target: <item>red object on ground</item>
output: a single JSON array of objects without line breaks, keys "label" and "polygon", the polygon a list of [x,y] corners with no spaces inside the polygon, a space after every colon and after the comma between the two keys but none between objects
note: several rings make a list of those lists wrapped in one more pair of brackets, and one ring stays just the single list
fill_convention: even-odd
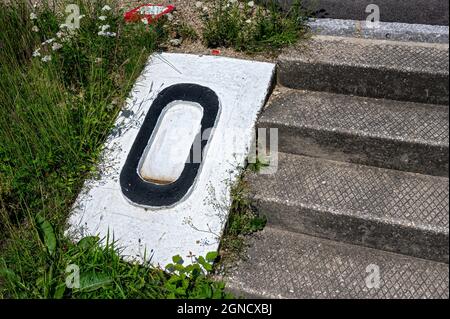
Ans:
[{"label": "red object on ground", "polygon": [[145,4],[125,13],[124,17],[126,22],[135,22],[140,21],[145,18],[148,22],[149,25],[164,15],[171,13],[175,8],[175,6],[171,5],[164,6],[164,5]]},{"label": "red object on ground", "polygon": [[221,53],[221,51],[217,49],[213,49],[212,51],[211,49],[211,53],[214,55],[220,55]]}]

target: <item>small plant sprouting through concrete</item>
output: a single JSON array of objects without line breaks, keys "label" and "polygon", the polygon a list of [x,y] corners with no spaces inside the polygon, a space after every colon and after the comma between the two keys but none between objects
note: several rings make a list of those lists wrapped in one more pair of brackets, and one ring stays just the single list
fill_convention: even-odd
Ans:
[{"label": "small plant sprouting through concrete", "polygon": [[240,257],[245,247],[245,237],[261,230],[266,226],[266,218],[257,214],[252,205],[249,197],[247,184],[245,180],[245,172],[243,172],[234,186],[231,191],[232,204],[227,224],[221,242],[221,254],[224,260],[231,260]]},{"label": "small plant sprouting through concrete", "polygon": [[253,172],[258,173],[264,168],[268,167],[270,166],[270,162],[267,160],[262,159],[259,157],[257,157],[253,162],[248,164],[248,169]]}]

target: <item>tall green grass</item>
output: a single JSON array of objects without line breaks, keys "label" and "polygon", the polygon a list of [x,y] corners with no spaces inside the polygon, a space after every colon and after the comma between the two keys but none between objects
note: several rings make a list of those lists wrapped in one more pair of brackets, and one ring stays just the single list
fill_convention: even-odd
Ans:
[{"label": "tall green grass", "polygon": [[[168,274],[157,269],[124,262],[118,256],[118,249],[111,240],[99,246],[100,239],[93,239],[74,245],[63,236],[67,216],[84,180],[93,172],[104,142],[124,101],[151,52],[167,39],[167,21],[161,20],[157,25],[125,24],[116,1],[61,0],[43,4],[34,9],[24,0],[18,0],[7,4],[0,2],[0,125],[0,298],[155,298],[224,297],[223,285],[211,281],[197,268],[179,268],[177,273]],[[65,22],[64,5],[76,2],[85,16],[81,21],[81,27],[73,33],[60,34],[65,28],[60,26]],[[70,289],[65,286],[66,267],[70,264],[76,264],[81,268],[83,285],[78,289]],[[98,35],[99,27],[106,24],[110,26],[108,31],[117,33],[112,37]],[[101,11],[107,1],[113,10]],[[56,43],[63,45],[55,51],[50,47]],[[37,19],[29,18],[32,11],[37,15]],[[106,15],[107,19],[103,22],[97,17]],[[51,61],[41,60],[51,54]],[[38,48],[41,56],[32,55]],[[41,44],[53,38],[53,43]]]}]

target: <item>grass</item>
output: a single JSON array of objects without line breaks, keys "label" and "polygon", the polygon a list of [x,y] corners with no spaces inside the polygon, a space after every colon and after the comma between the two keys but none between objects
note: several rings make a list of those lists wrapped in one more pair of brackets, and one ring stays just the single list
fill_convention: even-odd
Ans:
[{"label": "grass", "polygon": [[[166,40],[169,27],[164,20],[154,26],[139,24],[123,24],[120,11],[102,11],[104,1],[77,1],[85,17],[81,21],[81,27],[75,33],[59,26],[65,22],[58,8],[64,8],[65,3],[59,1],[54,7],[45,3],[36,9],[37,19],[30,20],[31,9],[24,0],[7,5],[0,2],[0,19],[3,29],[0,35],[0,106],[2,114],[0,118],[0,213],[1,220],[0,245],[0,298],[224,298],[223,284],[211,281],[199,265],[212,262],[204,259],[196,260],[193,265],[185,268],[179,265],[172,272],[125,262],[119,258],[120,248],[107,239],[87,239],[77,244],[70,243],[63,235],[67,216],[84,180],[95,171],[95,164],[102,150],[102,145],[111,128],[123,102],[141,71],[150,53]],[[68,288],[65,283],[67,265],[76,265],[80,270],[80,287]],[[108,32],[116,32],[112,37],[98,35],[99,26],[109,24]],[[63,46],[55,51],[51,47],[56,43]],[[108,16],[103,22],[97,18],[102,15]]]},{"label": "grass", "polygon": [[302,38],[306,36],[308,30],[307,25],[309,14],[303,7],[300,0],[294,0],[292,6],[288,12],[284,12],[276,0],[268,0],[266,6],[255,5],[254,1],[231,0],[210,0],[205,2],[205,6],[212,8],[208,10],[200,8],[202,19],[204,24],[203,31],[203,37],[205,44],[209,47],[230,47],[240,51],[249,53],[277,51],[283,47],[293,44]]},{"label": "grass", "polygon": [[[248,52],[277,49],[294,42],[302,36],[304,29],[304,17],[298,10],[285,14],[273,6],[268,11],[248,6],[238,12],[236,7],[226,12],[217,6],[208,17],[204,16],[205,27],[201,36],[186,23],[171,24],[167,19],[161,19],[156,25],[125,24],[116,0],[57,0],[32,8],[26,0],[18,0],[7,4],[0,0],[0,19],[2,26],[0,37],[0,213],[0,298],[227,298],[223,283],[214,281],[208,275],[217,256],[213,254],[193,260],[192,266],[185,266],[181,256],[176,256],[168,269],[160,269],[123,261],[119,256],[122,248],[116,246],[113,238],[87,238],[75,245],[64,236],[68,214],[85,180],[96,173],[96,164],[102,151],[102,147],[124,102],[150,54],[166,45],[171,37],[195,40],[202,37],[209,46],[229,46]],[[233,190],[234,203],[222,245],[222,251],[229,255],[237,255],[244,246],[244,237],[263,228],[266,221],[254,213],[245,193],[246,186],[243,178]],[[79,29],[72,31],[65,27],[65,6],[69,3],[78,3],[84,16]],[[69,288],[66,281],[72,276],[72,267],[79,269],[79,284]],[[107,2],[113,10],[102,10]]]}]

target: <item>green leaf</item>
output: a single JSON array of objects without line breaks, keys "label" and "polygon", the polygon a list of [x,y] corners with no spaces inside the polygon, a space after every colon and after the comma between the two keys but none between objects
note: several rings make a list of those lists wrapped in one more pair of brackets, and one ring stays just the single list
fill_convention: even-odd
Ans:
[{"label": "green leaf", "polygon": [[176,294],[184,296],[186,294],[186,290],[185,287],[178,287],[176,290]]},{"label": "green leaf", "polygon": [[65,296],[64,295],[66,289],[66,285],[65,283],[61,283],[61,284],[57,286],[53,297],[55,298],[53,299],[61,299]]},{"label": "green leaf", "polygon": [[93,236],[88,236],[90,237],[86,237],[80,240],[77,245],[80,249],[85,250],[87,250],[91,248],[96,245],[99,241],[99,237]]},{"label": "green leaf", "polygon": [[211,272],[213,270],[213,266],[212,265],[207,263],[208,264],[205,264],[203,265],[206,271]]},{"label": "green leaf", "polygon": [[50,222],[48,222],[45,218],[40,215],[36,215],[36,222],[38,229],[39,234],[41,241],[46,248],[49,254],[53,255],[55,251],[57,246],[57,242],[53,227]]},{"label": "green leaf", "polygon": [[213,294],[213,291],[209,284],[204,283],[201,289],[201,297],[204,299],[208,299],[212,298]]},{"label": "green leaf", "polygon": [[211,264],[210,263],[206,261],[204,257],[200,256],[197,261],[206,271],[212,271],[212,267],[213,268]]},{"label": "green leaf", "polygon": [[169,265],[165,265],[167,266],[165,267],[168,272],[173,272],[175,269],[173,264],[167,264]]},{"label": "green leaf", "polygon": [[217,258],[218,257],[218,253],[214,251],[212,252],[207,253],[206,258],[206,260],[210,262],[214,262]]},{"label": "green leaf", "polygon": [[213,294],[212,298],[215,299],[222,299],[224,295],[225,284],[223,282],[219,282],[215,288]]},{"label": "green leaf", "polygon": [[13,282],[17,282],[18,280],[18,278],[16,274],[11,270],[5,267],[1,267],[0,270],[0,277],[2,277],[8,280],[9,281]]},{"label": "green leaf", "polygon": [[184,273],[185,271],[184,265],[183,267],[181,264],[176,264],[174,267],[174,269],[180,273]]},{"label": "green leaf", "polygon": [[181,256],[177,255],[177,256],[172,257],[173,262],[176,264],[182,265],[184,262],[184,261]]},{"label": "green leaf", "polygon": [[80,291],[85,292],[91,292],[97,290],[101,288],[107,288],[112,282],[112,280],[107,274],[92,272],[85,274],[80,277]]}]

